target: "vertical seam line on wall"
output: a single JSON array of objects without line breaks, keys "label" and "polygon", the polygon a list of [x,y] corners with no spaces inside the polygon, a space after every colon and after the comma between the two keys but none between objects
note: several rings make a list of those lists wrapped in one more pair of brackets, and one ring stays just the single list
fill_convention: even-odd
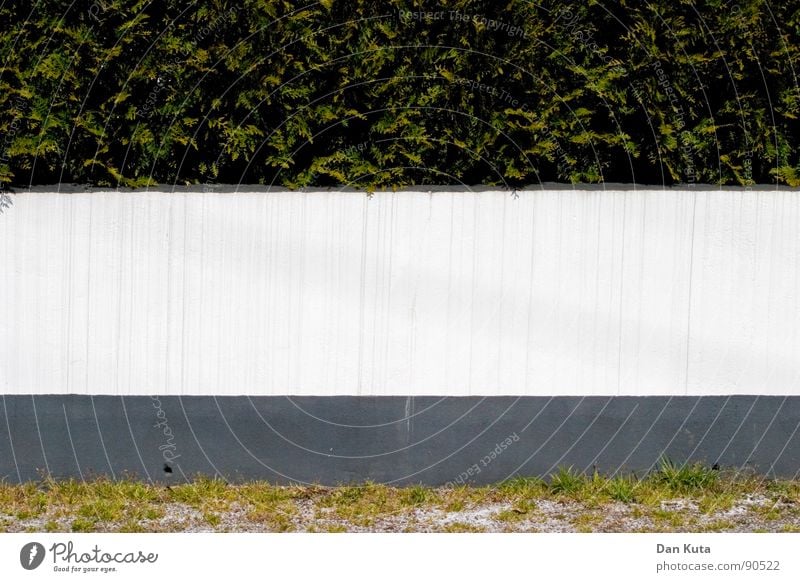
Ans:
[{"label": "vertical seam line on wall", "polygon": [[[303,365],[303,343],[304,299],[307,289],[305,282],[306,274],[306,260],[309,235],[307,227],[307,207],[309,192],[303,192],[300,197],[298,213],[301,237],[301,244],[297,261],[299,265],[298,275],[297,312],[294,339],[294,349],[289,348],[290,366],[290,373],[298,392],[303,389],[300,385],[301,372]],[[294,392],[291,381],[287,386],[290,393]],[[294,352],[294,362],[290,361]],[[292,345],[291,338],[288,345]]]},{"label": "vertical seam line on wall", "polygon": [[90,195],[88,198],[89,202],[88,232],[87,239],[87,272],[86,319],[86,334],[85,353],[86,361],[85,380],[84,384],[86,394],[90,392],[89,386],[90,364],[90,343],[91,337],[90,333],[91,325],[91,286],[92,234],[92,210],[94,197]]},{"label": "vertical seam line on wall", "polygon": [[376,388],[379,384],[377,372],[378,367],[375,363],[379,361],[377,355],[377,338],[381,329],[379,322],[379,304],[382,298],[382,290],[385,294],[385,285],[382,285],[385,274],[385,270],[381,268],[381,253],[386,252],[386,237],[384,205],[380,203],[377,208],[376,217],[377,231],[374,246],[374,283],[371,314],[371,331],[369,361],[369,377],[370,395],[376,395]]},{"label": "vertical seam line on wall", "polygon": [[362,200],[363,208],[362,239],[361,258],[360,273],[361,277],[360,286],[359,309],[358,344],[358,363],[357,394],[362,396],[363,368],[364,331],[365,309],[366,265],[369,209],[368,211],[369,197],[364,195]]},{"label": "vertical seam line on wall", "polygon": [[390,342],[392,327],[392,322],[390,316],[392,293],[393,260],[394,252],[394,239],[396,223],[395,204],[397,194],[393,192],[390,196],[390,206],[388,224],[389,237],[387,250],[388,260],[388,266],[386,278],[386,293],[385,326],[385,339],[383,363],[384,381],[383,380],[382,394],[388,392],[390,373],[389,364]]},{"label": "vertical seam line on wall", "polygon": [[449,299],[453,293],[453,251],[455,232],[455,205],[456,207],[455,193],[450,193],[450,223],[448,247],[447,298],[444,308],[445,312],[445,331],[443,392],[449,393],[451,385],[450,347],[451,323],[451,302]]},{"label": "vertical seam line on wall", "polygon": [[693,269],[694,261],[694,251],[696,226],[697,192],[692,192],[692,218],[690,240],[689,262],[687,311],[686,344],[686,356],[684,382],[684,395],[688,395],[688,386],[690,359],[691,320],[692,308]]},{"label": "vertical seam line on wall", "polygon": [[474,333],[475,305],[475,290],[477,279],[478,264],[477,257],[479,222],[478,218],[480,209],[480,193],[471,192],[474,203],[473,209],[472,251],[471,255],[472,261],[472,283],[470,291],[470,305],[469,309],[470,316],[469,349],[467,355],[469,364],[468,368],[467,385],[467,395],[472,396],[473,362]]},{"label": "vertical seam line on wall", "polygon": [[166,221],[166,261],[165,310],[165,331],[164,335],[165,341],[164,352],[163,381],[163,393],[167,394],[170,388],[170,369],[172,316],[171,294],[172,280],[172,247],[173,239],[171,231],[172,221],[174,212],[175,194],[172,194],[168,200],[168,207]]},{"label": "vertical seam line on wall", "polygon": [[[505,263],[505,238],[506,229],[507,209],[509,198],[504,195],[501,221],[502,227],[499,234],[500,242],[500,297],[496,299],[494,303],[497,307],[497,318],[498,326],[497,330],[498,336],[498,359],[496,367],[496,383],[497,389],[495,394],[502,393],[503,389],[502,382],[503,342],[503,320],[502,313],[503,299],[505,295],[504,289]],[[484,389],[488,390],[488,386]]]},{"label": "vertical seam line on wall", "polygon": [[625,190],[622,193],[622,218],[621,239],[620,262],[620,285],[619,292],[618,331],[617,387],[617,395],[621,394],[622,368],[621,364],[622,356],[623,330],[623,312],[624,290],[624,272],[626,224],[626,200],[627,194]]},{"label": "vertical seam line on wall", "polygon": [[72,248],[73,236],[72,236],[74,217],[74,209],[73,198],[69,196],[68,201],[69,212],[65,213],[68,217],[66,226],[67,238],[66,252],[67,256],[65,274],[66,285],[68,286],[67,298],[66,321],[65,361],[66,383],[67,392],[71,392],[71,339],[72,305],[73,289],[71,276],[72,270]]},{"label": "vertical seam line on wall", "polygon": [[531,200],[530,207],[530,240],[531,246],[530,253],[530,266],[528,292],[527,321],[526,332],[526,343],[524,376],[524,393],[528,395],[530,365],[531,343],[531,322],[533,311],[533,298],[535,291],[534,281],[535,265],[535,236],[536,230],[535,225],[536,213],[536,198],[532,194],[529,199]]},{"label": "vertical seam line on wall", "polygon": [[181,340],[180,357],[180,395],[185,394],[186,362],[186,323],[187,291],[186,287],[187,275],[188,255],[187,246],[188,242],[189,220],[186,201],[186,197],[182,196],[183,206],[184,221],[183,236],[182,267],[181,311],[181,332],[180,336]]}]

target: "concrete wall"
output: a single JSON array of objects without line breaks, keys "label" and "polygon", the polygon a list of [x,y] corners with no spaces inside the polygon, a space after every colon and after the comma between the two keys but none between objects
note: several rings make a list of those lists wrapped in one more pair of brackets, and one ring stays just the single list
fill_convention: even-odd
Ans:
[{"label": "concrete wall", "polygon": [[358,192],[118,193],[20,193],[0,219],[0,394],[426,395],[800,395],[800,194],[791,191],[683,190],[554,190],[518,192],[405,192],[377,194],[370,199]]}]

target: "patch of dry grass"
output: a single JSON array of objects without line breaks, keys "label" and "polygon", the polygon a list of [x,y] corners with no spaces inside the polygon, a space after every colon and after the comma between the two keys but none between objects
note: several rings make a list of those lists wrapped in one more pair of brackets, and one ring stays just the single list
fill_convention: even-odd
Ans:
[{"label": "patch of dry grass", "polygon": [[0,531],[366,531],[441,531],[448,532],[505,531],[800,531],[800,483],[713,470],[699,465],[678,466],[665,461],[660,468],[642,479],[632,475],[606,477],[599,474],[585,475],[562,467],[548,480],[518,477],[493,486],[437,488],[419,486],[391,487],[374,483],[336,487],[306,486],[277,486],[259,481],[232,485],[218,479],[199,478],[189,483],[167,487],[130,480],[57,481],[51,480],[17,485],[0,482]]}]

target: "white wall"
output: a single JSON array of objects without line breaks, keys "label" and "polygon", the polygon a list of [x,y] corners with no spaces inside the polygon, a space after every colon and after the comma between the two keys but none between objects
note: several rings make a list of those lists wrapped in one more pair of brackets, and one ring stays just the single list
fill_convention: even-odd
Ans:
[{"label": "white wall", "polygon": [[13,207],[0,216],[0,393],[182,394],[545,395],[800,394],[800,195],[796,192],[686,190],[682,191],[525,191],[516,199],[504,192],[380,193],[369,199],[362,193],[27,193],[15,195]]}]

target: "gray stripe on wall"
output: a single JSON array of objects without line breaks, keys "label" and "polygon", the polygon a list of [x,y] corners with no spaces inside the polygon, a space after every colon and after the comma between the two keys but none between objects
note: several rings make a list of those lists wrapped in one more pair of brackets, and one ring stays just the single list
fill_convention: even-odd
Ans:
[{"label": "gray stripe on wall", "polygon": [[494,483],[515,475],[545,475],[560,467],[607,473],[645,472],[666,456],[678,463],[697,461],[782,477],[796,477],[800,463],[800,397],[715,396],[701,397],[349,397],[145,396],[17,395],[2,397],[0,408],[0,478],[10,482],[36,480],[50,474],[55,478],[128,477],[163,482],[181,482],[199,474],[234,480],[262,479],[277,483],[317,483],[328,485],[370,481],[392,484]]}]

